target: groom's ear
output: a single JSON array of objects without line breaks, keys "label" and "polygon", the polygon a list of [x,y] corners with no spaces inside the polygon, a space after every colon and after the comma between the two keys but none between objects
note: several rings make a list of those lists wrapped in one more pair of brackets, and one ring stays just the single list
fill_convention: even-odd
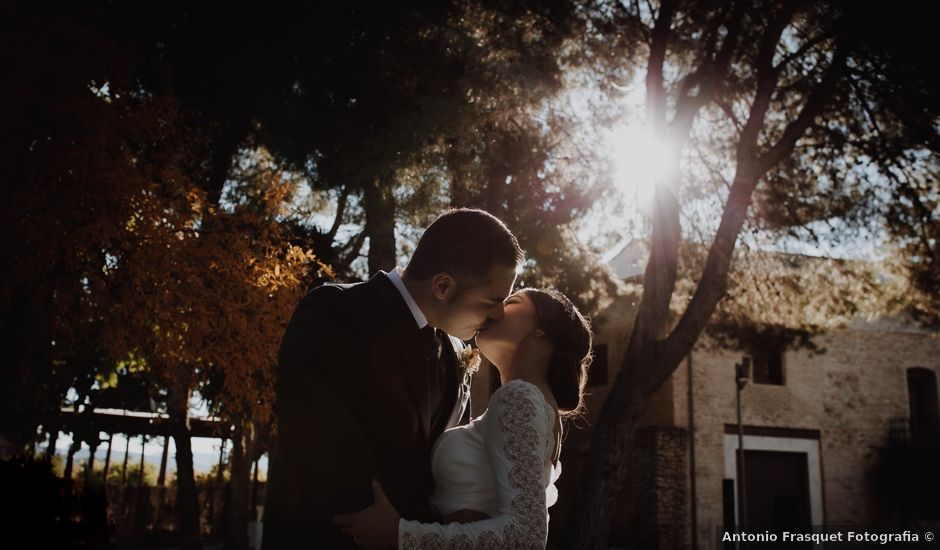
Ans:
[{"label": "groom's ear", "polygon": [[434,275],[431,280],[432,289],[432,293],[435,298],[446,302],[450,300],[456,295],[458,282],[447,272],[441,272]]}]

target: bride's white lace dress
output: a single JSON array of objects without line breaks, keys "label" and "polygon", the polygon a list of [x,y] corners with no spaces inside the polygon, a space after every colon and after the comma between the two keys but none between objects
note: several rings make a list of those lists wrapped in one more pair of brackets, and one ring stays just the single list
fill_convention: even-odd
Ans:
[{"label": "bride's white lace dress", "polygon": [[557,491],[554,484],[561,472],[560,462],[555,463],[557,447],[554,432],[556,412],[536,386],[521,380],[513,380],[500,387],[492,396],[487,410],[468,424],[448,430],[436,441],[432,459],[432,468],[437,487],[431,498],[432,509],[443,517],[461,510],[473,510],[488,515],[489,519],[468,523],[423,523],[401,519],[399,525],[399,549],[471,548],[476,549],[545,549],[548,531],[548,508],[557,501]]}]

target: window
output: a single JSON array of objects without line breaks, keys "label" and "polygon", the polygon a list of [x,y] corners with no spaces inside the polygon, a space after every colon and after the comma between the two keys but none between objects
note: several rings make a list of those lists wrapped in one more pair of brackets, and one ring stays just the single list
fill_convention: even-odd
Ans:
[{"label": "window", "polygon": [[608,346],[604,344],[594,346],[593,351],[593,360],[588,373],[587,387],[604,386],[608,384]]},{"label": "window", "polygon": [[751,354],[753,373],[753,380],[755,384],[761,384],[784,385],[784,347],[782,344],[775,342],[762,341],[752,346]]},{"label": "window", "polygon": [[938,398],[936,374],[931,370],[926,368],[916,367],[907,369],[907,379],[910,415],[910,427],[911,437],[914,442],[924,442],[936,439],[940,432],[940,418],[938,418]]}]

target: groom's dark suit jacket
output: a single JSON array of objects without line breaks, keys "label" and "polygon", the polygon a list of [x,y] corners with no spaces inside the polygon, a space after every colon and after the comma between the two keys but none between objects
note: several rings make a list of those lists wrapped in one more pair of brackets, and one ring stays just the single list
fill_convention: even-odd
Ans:
[{"label": "groom's dark suit jacket", "polygon": [[456,354],[446,337],[430,328],[420,331],[405,301],[383,271],[367,282],[349,285],[324,285],[311,291],[299,304],[285,333],[279,355],[277,391],[278,442],[270,464],[263,522],[263,549],[268,550],[287,548],[353,548],[352,540],[332,525],[332,515],[359,511],[372,504],[371,477],[378,476],[390,500],[404,518],[432,520],[427,501],[433,489],[430,461],[433,442],[448,427],[469,421],[469,388],[459,383]]}]

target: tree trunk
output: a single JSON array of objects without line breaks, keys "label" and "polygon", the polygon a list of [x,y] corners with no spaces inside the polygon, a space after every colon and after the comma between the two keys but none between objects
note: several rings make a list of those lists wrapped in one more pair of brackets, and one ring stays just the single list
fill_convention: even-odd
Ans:
[{"label": "tree trunk", "polygon": [[200,534],[200,521],[198,499],[195,482],[188,410],[188,404],[192,391],[186,374],[182,369],[176,386],[170,397],[169,404],[172,435],[176,446],[177,478],[177,509],[179,524],[180,547],[184,550],[197,550],[201,549]]},{"label": "tree trunk", "polygon": [[[691,349],[727,288],[727,276],[734,248],[757,182],[764,173],[792,152],[795,143],[828,98],[844,64],[848,50],[847,42],[841,42],[821,81],[812,91],[798,117],[788,125],[781,139],[763,155],[758,155],[757,140],[771,98],[776,87],[777,72],[771,63],[782,32],[798,7],[794,4],[781,11],[768,27],[761,43],[758,58],[758,84],[748,119],[739,139],[735,178],[702,274],[692,299],[673,330],[669,306],[675,283],[680,232],[676,185],[667,193],[661,182],[656,191],[650,258],[644,278],[643,293],[621,370],[604,405],[596,425],[584,478],[579,486],[576,529],[578,548],[605,548],[608,542],[611,514],[615,507],[617,493],[623,485],[627,459],[637,419],[650,395],[672,374]],[[676,119],[668,130],[678,151],[687,138],[696,113],[718,87],[733,53],[742,16],[741,4],[735,4],[724,43],[711,64],[701,73],[706,79],[698,96],[681,94],[676,109]],[[676,1],[663,1],[653,32],[647,71],[647,105],[650,124],[657,133],[665,128],[666,103],[663,82],[663,67]]]},{"label": "tree trunk", "polygon": [[55,455],[56,444],[60,434],[59,428],[57,428],[50,432],[50,441],[48,446],[46,449],[44,459],[46,463],[51,463],[52,459]]},{"label": "tree trunk", "polygon": [[94,476],[95,455],[99,444],[93,445],[89,444],[90,451],[89,456],[87,463],[87,472],[89,476]]},{"label": "tree trunk", "polygon": [[657,345],[642,341],[636,337],[631,336],[620,374],[615,381],[610,393],[603,406],[594,429],[591,447],[580,484],[576,509],[577,547],[595,549],[607,548],[612,514],[616,507],[617,500],[626,479],[628,460],[634,437],[634,428],[652,393],[674,370],[663,364]]},{"label": "tree trunk", "polygon": [[127,470],[128,468],[129,454],[130,434],[125,434],[126,442],[122,473],[122,484],[126,486],[127,484]]},{"label": "tree trunk", "polygon": [[158,478],[158,486],[163,487],[165,486],[168,457],[169,437],[164,435],[164,442],[161,459],[161,463]]},{"label": "tree trunk", "polygon": [[[739,164],[739,175],[736,180],[708,258],[713,268],[706,267],[693,299],[675,328],[670,332],[671,318],[669,304],[674,288],[678,258],[679,228],[679,209],[674,197],[664,185],[657,187],[654,213],[651,254],[644,278],[644,289],[621,370],[605,402],[596,425],[584,478],[579,486],[577,531],[578,548],[605,548],[608,542],[611,516],[620,490],[626,479],[626,467],[636,422],[650,396],[676,369],[695,343],[726,288],[728,271],[735,241],[740,230],[757,179],[748,165]],[[709,299],[700,297],[705,291]]]},{"label": "tree trunk", "polygon": [[71,479],[72,475],[74,455],[80,448],[80,443],[76,441],[73,441],[67,453],[67,459],[63,474],[64,479]]},{"label": "tree trunk", "polygon": [[64,500],[65,502],[64,506],[66,517],[71,519],[74,506],[74,496],[75,486],[72,480],[73,472],[74,454],[80,449],[81,445],[79,441],[74,440],[67,452],[67,459],[63,475],[63,477],[66,481],[66,492]]},{"label": "tree trunk", "polygon": [[103,482],[107,485],[108,477],[108,471],[110,467],[111,459],[113,438],[113,434],[108,433],[108,440],[103,475]]},{"label": "tree trunk", "polygon": [[250,517],[253,521],[257,521],[260,519],[257,514],[258,498],[259,463],[260,457],[253,460],[253,471],[251,485],[251,502],[249,512]]},{"label": "tree trunk", "polygon": [[369,240],[368,267],[370,276],[380,270],[392,270],[397,264],[397,256],[395,236],[395,221],[396,205],[393,186],[376,181],[369,185],[364,190],[363,204],[366,216],[365,232]]},{"label": "tree trunk", "polygon": [[[602,409],[594,432],[584,480],[579,484],[577,538],[579,548],[605,548],[608,544],[611,516],[616,507],[617,498],[626,479],[626,468],[636,420],[649,397],[674,369],[660,363],[659,344],[668,333],[671,316],[669,307],[678,272],[678,255],[681,232],[678,193],[679,156],[677,147],[671,152],[669,169],[657,180],[654,196],[650,254],[643,281],[643,289],[621,370]],[[674,2],[664,2],[655,32],[667,32],[662,36],[658,36],[651,54],[647,78],[648,117],[653,135],[660,136],[666,133],[662,85],[662,64]],[[674,136],[679,141],[685,136]]]},{"label": "tree trunk", "polygon": [[236,424],[236,428],[233,434],[233,445],[230,457],[231,470],[229,487],[228,514],[228,531],[225,536],[224,546],[225,550],[248,550],[248,539],[247,532],[249,516],[251,473],[252,458],[255,448],[256,433],[253,423],[249,420],[242,420]]},{"label": "tree trunk", "polygon": [[227,440],[223,438],[220,445],[219,460],[217,470],[217,484],[221,487],[224,482],[224,457]]},{"label": "tree trunk", "polygon": [[134,529],[139,532],[146,528],[150,518],[149,488],[145,486],[145,454],[147,435],[141,435],[142,448],[140,458],[140,464],[138,480],[138,484],[136,492],[136,499]]},{"label": "tree trunk", "polygon": [[156,526],[162,528],[165,517],[164,513],[166,493],[166,477],[168,458],[169,440],[169,436],[164,436],[160,468],[157,482],[158,488],[157,511]]},{"label": "tree trunk", "polygon": [[[208,515],[213,535],[218,537],[221,527],[221,522],[218,517],[219,513],[215,506],[216,493],[220,494],[220,499],[224,498],[224,455],[227,440],[223,438],[221,441],[215,483],[210,478],[207,483],[208,489],[207,499],[208,505]],[[220,509],[224,512],[224,504]]]},{"label": "tree trunk", "polygon": [[212,149],[212,155],[210,173],[205,186],[207,202],[213,206],[218,206],[224,189],[224,185],[227,178],[234,158],[248,130],[247,122],[227,122],[216,134]]},{"label": "tree trunk", "polygon": [[145,457],[146,439],[146,435],[142,435],[142,448],[141,452],[140,459],[138,482],[138,486],[140,489],[138,493],[139,495],[143,493],[142,487],[144,486],[145,482]]}]

